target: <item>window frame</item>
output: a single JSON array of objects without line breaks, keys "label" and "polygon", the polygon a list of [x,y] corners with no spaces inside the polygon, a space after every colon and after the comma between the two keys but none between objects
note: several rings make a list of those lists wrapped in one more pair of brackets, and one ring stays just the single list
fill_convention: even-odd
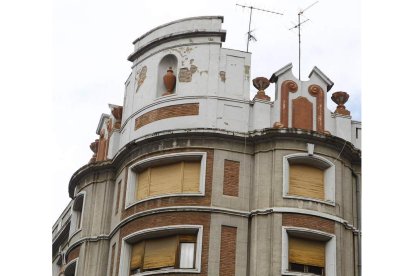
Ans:
[{"label": "window frame", "polygon": [[[166,154],[152,157],[141,160],[129,166],[128,171],[127,188],[126,192],[125,209],[127,209],[139,203],[159,198],[179,196],[204,196],[205,194],[206,163],[207,157],[207,152],[183,152],[179,153]],[[161,194],[147,197],[143,199],[139,200],[136,197],[136,189],[138,173],[137,171],[138,169],[142,170],[150,167],[154,165],[158,165],[160,160],[165,164],[169,164],[189,160],[197,160],[198,158],[200,161],[200,171],[199,188],[199,192],[193,193],[175,193]]]},{"label": "window frame", "polygon": [[70,262],[66,264],[64,273],[62,274],[65,276],[66,276],[66,271],[72,267],[73,266],[75,266],[74,270],[74,274],[72,275],[76,276],[77,274],[78,266],[78,262],[79,258],[76,258],[70,261]]},{"label": "window frame", "polygon": [[[283,156],[283,198],[298,199],[317,202],[333,206],[335,206],[335,164],[327,159],[320,156],[306,153],[296,153]],[[316,198],[307,197],[299,195],[289,194],[290,170],[290,162],[298,162],[309,163],[305,165],[307,165],[322,169],[324,170],[324,196],[325,200],[321,200]]]},{"label": "window frame", "polygon": [[[79,192],[76,196],[73,202],[71,209],[71,221],[69,239],[81,230],[83,225],[84,215],[85,206],[86,192]],[[76,203],[82,196],[82,211],[74,210],[74,207]]]},{"label": "window frame", "polygon": [[289,271],[289,235],[295,236],[302,235],[306,235],[308,239],[313,239],[311,238],[322,240],[326,242],[325,249],[325,259],[324,276],[332,276],[336,275],[336,235],[317,230],[307,228],[286,226],[282,226],[282,259],[281,274],[285,276],[292,275],[298,276],[311,275],[316,275],[308,272]]},{"label": "window frame", "polygon": [[173,234],[181,234],[190,231],[197,232],[197,237],[195,249],[194,268],[160,268],[162,269],[139,272],[132,275],[152,275],[168,273],[201,273],[201,267],[202,242],[203,232],[203,225],[170,225],[160,227],[150,228],[138,231],[128,235],[123,238],[122,239],[119,272],[119,276],[129,276],[130,270],[129,268],[131,255],[131,249],[135,239],[148,239],[167,236]]}]

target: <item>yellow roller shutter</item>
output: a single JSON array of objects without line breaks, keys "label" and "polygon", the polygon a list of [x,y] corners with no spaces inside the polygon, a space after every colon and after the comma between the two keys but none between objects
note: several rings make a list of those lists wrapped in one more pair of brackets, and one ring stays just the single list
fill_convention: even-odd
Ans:
[{"label": "yellow roller shutter", "polygon": [[296,195],[313,198],[324,200],[325,199],[324,192],[324,171],[318,168],[310,166],[304,165],[290,165],[289,170],[289,194]]},{"label": "yellow roller shutter", "polygon": [[167,237],[163,238],[147,240],[145,246],[145,250],[144,263],[143,267],[145,270],[149,269],[153,269],[167,267],[174,267],[176,263],[176,257],[178,245],[178,240],[177,236]]},{"label": "yellow roller shutter", "polygon": [[149,193],[149,189],[150,173],[151,168],[149,168],[139,173],[138,172],[138,176],[136,186],[136,196],[138,200],[144,199],[144,198],[148,197]]},{"label": "yellow roller shutter", "polygon": [[325,267],[325,242],[315,241],[306,239],[296,238],[289,237],[289,263],[295,263],[304,265],[308,265],[321,267]]},{"label": "yellow roller shutter", "polygon": [[170,164],[151,168],[151,173],[150,180],[151,178],[150,187],[150,195],[156,195],[174,193],[181,193],[181,163],[173,163],[175,164]]},{"label": "yellow roller shutter", "polygon": [[187,162],[183,162],[183,171],[182,192],[184,193],[192,193],[199,192],[200,176],[200,161],[185,161]]},{"label": "yellow roller shutter", "polygon": [[144,251],[145,241],[143,241],[133,245],[131,251],[131,257],[130,266],[130,270],[135,270],[139,268],[142,268],[142,261],[144,253]]}]

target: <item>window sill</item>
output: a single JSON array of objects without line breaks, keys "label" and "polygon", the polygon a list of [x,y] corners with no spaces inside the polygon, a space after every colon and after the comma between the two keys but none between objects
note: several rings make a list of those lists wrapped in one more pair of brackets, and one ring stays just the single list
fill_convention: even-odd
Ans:
[{"label": "window sill", "polygon": [[[334,202],[330,200],[320,200],[318,199],[305,197],[293,195],[284,195],[283,198],[292,199],[302,200],[306,201],[310,201],[324,204],[329,205],[335,207],[335,202]],[[313,274],[308,274],[311,275],[315,275]],[[295,273],[294,275],[296,275]]]},{"label": "window sill", "polygon": [[281,275],[286,276],[319,276],[318,274],[303,272],[286,271],[281,273],[283,274]]},{"label": "window sill", "polygon": [[166,268],[164,269],[157,270],[142,272],[130,275],[132,276],[136,276],[153,275],[161,274],[174,273],[200,273],[200,270],[198,269],[176,269]]},{"label": "window sill", "polygon": [[196,196],[200,197],[206,195],[203,193],[180,193],[178,194],[167,194],[150,197],[140,200],[128,203],[125,207],[125,210],[130,208],[140,203],[141,203],[152,200],[169,197],[181,197]]}]

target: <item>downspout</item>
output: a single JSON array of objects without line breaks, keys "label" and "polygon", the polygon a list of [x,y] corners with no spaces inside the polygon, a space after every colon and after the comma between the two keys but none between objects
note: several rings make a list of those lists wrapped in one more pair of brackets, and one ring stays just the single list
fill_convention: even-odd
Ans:
[{"label": "downspout", "polygon": [[362,261],[361,254],[362,250],[361,249],[361,228],[362,230],[361,223],[361,198],[360,179],[360,175],[356,174],[354,174],[356,182],[356,193],[357,217],[358,233],[357,233],[358,253],[358,265],[357,263],[358,269],[358,276],[361,276],[361,259]]}]

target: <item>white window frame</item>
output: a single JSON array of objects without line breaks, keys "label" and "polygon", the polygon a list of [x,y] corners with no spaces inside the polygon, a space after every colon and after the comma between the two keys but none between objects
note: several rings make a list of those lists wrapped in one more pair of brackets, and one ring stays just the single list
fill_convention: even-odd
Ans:
[{"label": "white window frame", "polygon": [[66,266],[65,271],[63,275],[65,276],[66,275],[66,271],[68,268],[69,267],[73,265],[75,266],[75,271],[74,276],[78,275],[77,274],[78,266],[78,262],[79,258],[77,258],[73,260],[66,264]]},{"label": "white window frame", "polygon": [[[82,229],[85,206],[86,192],[81,192],[76,195],[71,208],[71,221],[69,239],[77,233]],[[82,211],[79,215],[79,211],[73,210],[73,208],[76,202],[82,195],[83,198],[82,207]],[[78,223],[78,220],[80,220],[79,224],[79,228],[77,227]]]},{"label": "white window frame", "polygon": [[[141,202],[142,202],[158,198],[177,196],[205,196],[205,190],[206,166],[207,152],[183,152],[181,153],[177,153],[161,155],[153,157],[148,158],[137,162],[131,165],[128,170],[127,188],[126,192],[125,209],[127,209]],[[135,195],[137,182],[137,177],[138,173],[136,171],[137,168],[146,168],[156,164],[160,161],[166,162],[166,164],[194,159],[194,158],[201,159],[200,166],[199,192],[195,193],[173,193],[151,196],[145,198],[140,200],[137,200]]]},{"label": "white window frame", "polygon": [[336,235],[312,229],[298,227],[282,226],[282,261],[281,274],[285,276],[290,275],[300,276],[309,275],[315,275],[311,273],[289,271],[289,233],[293,234],[297,233],[312,235],[317,236],[322,239],[326,240],[325,253],[325,261],[324,276],[336,276]]},{"label": "white window frame", "polygon": [[[335,166],[332,162],[327,159],[317,155],[312,155],[305,153],[294,153],[296,154],[285,155],[283,158],[283,197],[286,198],[299,199],[313,201],[330,205],[335,206]],[[290,176],[289,172],[290,166],[289,160],[304,160],[315,161],[325,166],[324,173],[324,196],[325,200],[321,200],[316,198],[304,197],[305,196],[295,195],[289,194],[289,182]]]},{"label": "white window frame", "polygon": [[184,269],[180,268],[164,268],[157,270],[155,270],[140,272],[133,275],[152,275],[168,273],[201,273],[201,259],[202,247],[203,225],[171,225],[167,226],[151,228],[135,232],[127,236],[122,239],[120,261],[120,267],[119,276],[129,276],[130,271],[129,268],[131,255],[132,241],[140,237],[146,239],[159,236],[160,238],[164,235],[177,234],[183,233],[185,230],[189,231],[197,231],[196,251],[195,256],[195,264],[194,268],[190,269],[188,268]]}]

